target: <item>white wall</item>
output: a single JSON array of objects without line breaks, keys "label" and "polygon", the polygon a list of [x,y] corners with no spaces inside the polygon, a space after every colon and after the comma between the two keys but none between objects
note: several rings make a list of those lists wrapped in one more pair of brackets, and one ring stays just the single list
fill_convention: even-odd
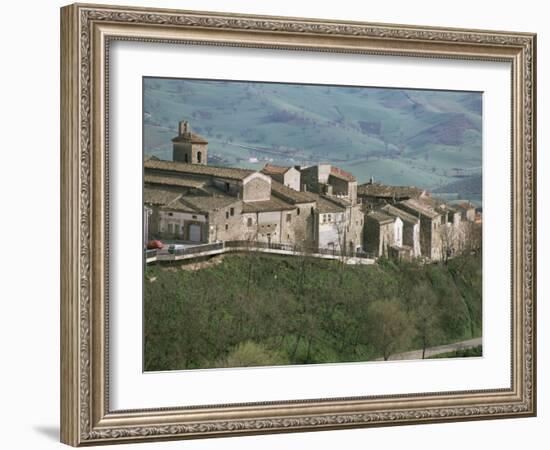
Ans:
[{"label": "white wall", "polygon": [[[2,148],[1,178],[2,208],[1,234],[5,249],[14,252],[2,261],[0,332],[2,346],[0,396],[2,400],[3,448],[15,449],[32,448],[40,449],[63,448],[57,442],[59,407],[59,257],[59,90],[59,7],[65,3],[58,1],[28,1],[24,5],[9,1],[3,5],[2,44]],[[385,2],[330,1],[254,0],[132,0],[116,0],[121,4],[311,17],[478,28],[504,29],[538,32],[539,74],[539,149],[550,146],[544,124],[550,121],[550,98],[548,94],[550,35],[547,25],[548,12],[543,10],[544,1],[526,0],[522,2],[465,0],[458,2],[392,0]],[[139,449],[321,449],[406,448],[444,449],[487,448],[513,449],[520,448],[540,449],[546,447],[541,438],[549,433],[548,326],[539,326],[539,414],[538,418],[296,434],[165,443],[141,444]],[[539,323],[549,320],[548,287],[542,281],[549,265],[539,257]],[[35,220],[10,225],[10,218],[30,207],[31,200]],[[539,235],[539,256],[548,251],[548,233]],[[31,256],[24,244],[31,240],[39,243],[40,254]],[[550,164],[548,153],[540,151],[539,174]],[[539,192],[550,192],[549,177],[540,178]],[[550,217],[540,201],[539,220],[542,224]]]}]

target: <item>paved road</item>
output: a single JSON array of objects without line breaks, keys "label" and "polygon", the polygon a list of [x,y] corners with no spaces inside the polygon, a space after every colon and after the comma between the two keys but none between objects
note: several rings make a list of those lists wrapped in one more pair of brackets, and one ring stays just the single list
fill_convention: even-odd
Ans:
[{"label": "paved road", "polygon": [[[426,349],[425,358],[428,358],[435,355],[454,351],[476,347],[482,345],[482,338],[476,338],[460,342],[433,347]],[[422,359],[422,351],[421,349],[389,356],[389,360],[407,360]]]}]

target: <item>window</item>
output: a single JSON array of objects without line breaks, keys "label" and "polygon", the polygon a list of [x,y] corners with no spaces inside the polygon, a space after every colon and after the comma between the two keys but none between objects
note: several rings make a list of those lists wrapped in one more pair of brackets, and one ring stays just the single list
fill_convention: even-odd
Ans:
[{"label": "window", "polygon": [[172,212],[168,212],[167,215],[171,217],[173,216],[173,213]]},{"label": "window", "polygon": [[197,216],[196,215],[192,215],[192,219],[197,219]]},{"label": "window", "polygon": [[253,222],[252,218],[248,218],[247,221],[247,225],[248,227],[252,227],[253,223]]},{"label": "window", "polygon": [[325,223],[327,219],[326,215],[324,213],[322,216],[322,222]]},{"label": "window", "polygon": [[202,161],[202,153],[203,152],[199,151],[197,153],[197,163],[199,163],[199,165]]},{"label": "window", "polygon": [[228,230],[229,226],[228,228],[228,224],[225,224],[225,230]]},{"label": "window", "polygon": [[226,218],[227,220],[229,217],[229,213],[227,210],[225,214]]},{"label": "window", "polygon": [[300,208],[297,208],[297,214],[299,217],[300,213]]},{"label": "window", "polygon": [[230,185],[227,181],[225,184],[225,189],[228,193],[230,189]]},{"label": "window", "polygon": [[328,214],[328,221],[331,222],[332,220],[332,215],[330,214]]},{"label": "window", "polygon": [[290,213],[287,213],[286,216],[286,221],[287,223],[292,221],[291,220],[292,217]]},{"label": "window", "polygon": [[189,162],[188,154],[185,154],[184,157],[184,162],[187,163]]},{"label": "window", "polygon": [[234,209],[232,206],[230,209],[230,215],[233,216],[234,216]]}]

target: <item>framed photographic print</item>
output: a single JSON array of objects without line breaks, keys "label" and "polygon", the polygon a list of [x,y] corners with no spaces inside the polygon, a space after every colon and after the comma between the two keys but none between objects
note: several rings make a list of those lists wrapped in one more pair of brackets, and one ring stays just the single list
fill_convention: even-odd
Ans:
[{"label": "framed photographic print", "polygon": [[527,416],[536,414],[535,283],[535,133],[536,35],[528,33],[457,29],[74,4],[61,9],[62,167],[61,440],[73,446],[99,444]]}]

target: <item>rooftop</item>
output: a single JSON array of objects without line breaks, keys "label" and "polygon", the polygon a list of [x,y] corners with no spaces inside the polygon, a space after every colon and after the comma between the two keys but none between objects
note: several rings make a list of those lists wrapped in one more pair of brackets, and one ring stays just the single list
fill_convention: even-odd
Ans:
[{"label": "rooftop", "polygon": [[243,213],[259,212],[276,211],[292,210],[296,208],[295,207],[279,199],[272,197],[270,200],[264,201],[247,202],[243,203]]},{"label": "rooftop", "polygon": [[417,224],[419,221],[419,219],[413,215],[396,207],[388,204],[381,208],[381,209],[385,214],[396,217],[399,217],[402,221],[414,224]]},{"label": "rooftop", "polygon": [[382,224],[390,223],[395,221],[395,217],[393,217],[381,211],[373,211],[367,214],[367,218],[374,220],[379,223]]},{"label": "rooftop", "polygon": [[356,178],[351,174],[335,166],[331,166],[330,172],[330,176],[331,175],[344,180],[351,182],[356,181]]},{"label": "rooftop", "polygon": [[274,180],[273,180],[271,184],[272,193],[286,201],[294,204],[297,203],[307,203],[316,201],[317,196],[313,193],[305,191],[297,191],[282,184]]},{"label": "rooftop", "polygon": [[393,186],[376,183],[366,183],[358,186],[357,192],[358,196],[368,196],[386,198],[404,199],[421,197],[425,192],[423,189],[412,186]]},{"label": "rooftop", "polygon": [[255,171],[246,169],[223,167],[207,165],[194,164],[162,160],[155,160],[151,159],[144,162],[144,167],[146,171],[159,170],[191,175],[213,176],[226,179],[237,180],[242,180]]},{"label": "rooftop", "polygon": [[284,174],[285,173],[292,168],[288,166],[285,166],[273,165],[268,163],[260,170],[264,173],[268,175]]},{"label": "rooftop", "polygon": [[158,175],[150,174],[145,174],[144,179],[145,184],[159,185],[166,186],[182,187],[195,188],[201,188],[205,185],[204,181],[199,181],[195,179],[191,179],[180,177],[174,177]]},{"label": "rooftop", "polygon": [[338,203],[333,201],[334,200],[318,195],[316,195],[317,208],[320,213],[337,213],[345,211],[345,207]]},{"label": "rooftop", "polygon": [[434,219],[441,214],[433,208],[433,207],[426,203],[422,202],[418,199],[408,199],[396,205],[398,207],[403,206],[412,210],[421,215],[430,219]]},{"label": "rooftop", "polygon": [[167,205],[176,201],[181,197],[182,193],[175,190],[155,188],[144,187],[144,203],[152,205],[163,206]]},{"label": "rooftop", "polygon": [[206,140],[201,136],[195,133],[189,132],[178,135],[171,140],[176,143],[179,142],[195,143],[200,144],[208,144],[208,141]]},{"label": "rooftop", "polygon": [[216,195],[214,196],[182,196],[180,200],[181,202],[191,208],[195,211],[200,212],[209,212],[225,208],[240,201],[238,198],[230,196],[222,195]]}]

